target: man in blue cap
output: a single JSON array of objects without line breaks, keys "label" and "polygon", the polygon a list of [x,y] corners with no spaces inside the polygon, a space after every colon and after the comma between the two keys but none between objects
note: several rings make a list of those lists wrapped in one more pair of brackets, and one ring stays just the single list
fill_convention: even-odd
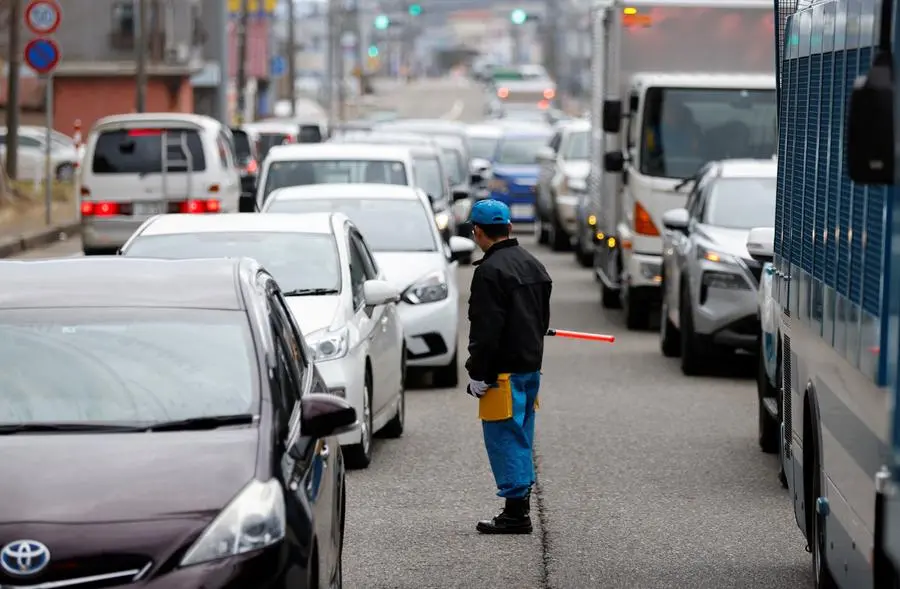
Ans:
[{"label": "man in blue cap", "polygon": [[477,202],[470,213],[474,239],[485,255],[477,262],[471,285],[468,316],[470,323],[467,369],[470,378],[467,393],[479,399],[485,445],[500,497],[505,498],[505,506],[500,515],[477,523],[477,531],[487,534],[528,534],[533,531],[530,516],[530,492],[535,480],[533,460],[534,419],[540,381],[544,338],[549,327],[550,300],[552,281],[544,266],[511,236],[510,210],[504,203],[490,199]]}]

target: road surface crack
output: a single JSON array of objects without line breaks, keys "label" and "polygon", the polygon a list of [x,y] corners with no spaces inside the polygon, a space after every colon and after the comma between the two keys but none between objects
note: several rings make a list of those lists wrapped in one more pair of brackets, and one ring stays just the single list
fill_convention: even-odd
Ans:
[{"label": "road surface crack", "polygon": [[541,555],[541,572],[540,589],[551,589],[550,580],[550,549],[549,526],[544,499],[541,475],[540,456],[535,445],[533,453],[533,459],[535,472],[534,505],[537,516],[540,533]]}]

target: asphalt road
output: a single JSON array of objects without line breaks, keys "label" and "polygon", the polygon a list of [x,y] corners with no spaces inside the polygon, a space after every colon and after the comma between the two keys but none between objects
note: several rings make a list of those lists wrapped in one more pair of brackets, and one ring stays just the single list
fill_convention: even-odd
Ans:
[{"label": "asphalt road", "polygon": [[[378,441],[370,469],[349,473],[348,517],[344,569],[348,589],[632,589],[794,589],[811,585],[809,561],[785,491],[778,485],[776,459],[761,453],[756,445],[756,403],[751,364],[742,361],[721,367],[719,376],[689,379],[681,375],[676,361],[661,357],[656,333],[628,333],[619,314],[601,309],[598,288],[589,272],[577,267],[571,254],[553,254],[524,237],[521,241],[545,263],[554,280],[553,327],[612,333],[619,337],[614,345],[547,340],[536,444],[538,483],[532,509],[536,527],[533,536],[483,537],[474,532],[475,520],[494,515],[499,506],[482,443],[476,403],[462,390],[419,389],[408,392],[406,433],[401,440]],[[397,91],[395,102],[401,115],[428,117],[454,114],[462,120],[478,120],[481,108],[480,90],[451,81],[420,83]],[[29,254],[29,258],[76,256],[81,245],[75,240]],[[466,346],[465,301],[472,270],[464,266],[458,274],[465,293],[461,304],[460,347]]]}]

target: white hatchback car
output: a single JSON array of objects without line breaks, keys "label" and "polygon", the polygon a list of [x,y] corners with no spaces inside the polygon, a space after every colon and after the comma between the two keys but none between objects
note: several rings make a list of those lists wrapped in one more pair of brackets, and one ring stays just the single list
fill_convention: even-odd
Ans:
[{"label": "white hatchback car", "polygon": [[442,242],[425,193],[413,187],[354,184],[324,184],[279,189],[270,195],[262,212],[285,213],[302,213],[332,211],[344,213],[359,227],[375,254],[375,262],[385,272],[385,276],[401,293],[399,311],[405,334],[408,368],[432,370],[434,386],[451,387],[458,385],[458,347],[459,295],[456,272],[458,260],[471,255],[476,244],[468,238],[452,236],[447,243]]},{"label": "white hatchback car", "polygon": [[273,275],[313,354],[318,370],[332,393],[346,398],[355,407],[362,427],[338,437],[350,468],[365,468],[371,462],[373,433],[380,430],[386,437],[401,437],[404,428],[405,410],[404,376],[405,366],[403,331],[396,307],[400,297],[396,288],[382,279],[363,237],[346,216],[339,213],[319,213],[307,215],[163,215],[148,220],[123,247],[121,256],[177,259],[206,257],[249,257],[257,260]]}]

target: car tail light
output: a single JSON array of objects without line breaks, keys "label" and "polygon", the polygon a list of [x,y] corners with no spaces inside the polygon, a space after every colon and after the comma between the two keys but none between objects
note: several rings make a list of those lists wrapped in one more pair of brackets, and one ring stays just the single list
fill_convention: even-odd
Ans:
[{"label": "car tail light", "polygon": [[255,174],[258,170],[258,165],[255,159],[250,159],[245,168],[246,172],[250,174]]},{"label": "car tail light", "polygon": [[544,98],[547,100],[552,100],[555,96],[555,90],[551,89],[546,89],[543,94]]},{"label": "car tail light", "polygon": [[499,88],[497,92],[498,97],[502,99],[508,98],[509,94],[509,90],[506,88]]},{"label": "car tail light", "polygon": [[295,143],[295,141],[294,137],[290,135],[286,135],[283,140],[283,144],[291,144]]},{"label": "car tail light", "polygon": [[217,213],[221,212],[220,201],[215,199],[207,199],[205,200],[191,200],[187,201],[181,205],[181,212],[188,214],[196,214]]},{"label": "car tail light", "polygon": [[648,236],[659,236],[660,234],[649,213],[640,203],[635,203],[633,216],[635,231],[638,234]]},{"label": "car tail light", "polygon": [[114,216],[120,214],[120,208],[118,203],[110,202],[82,202],[81,207],[81,212],[82,216],[93,216],[97,217]]}]

